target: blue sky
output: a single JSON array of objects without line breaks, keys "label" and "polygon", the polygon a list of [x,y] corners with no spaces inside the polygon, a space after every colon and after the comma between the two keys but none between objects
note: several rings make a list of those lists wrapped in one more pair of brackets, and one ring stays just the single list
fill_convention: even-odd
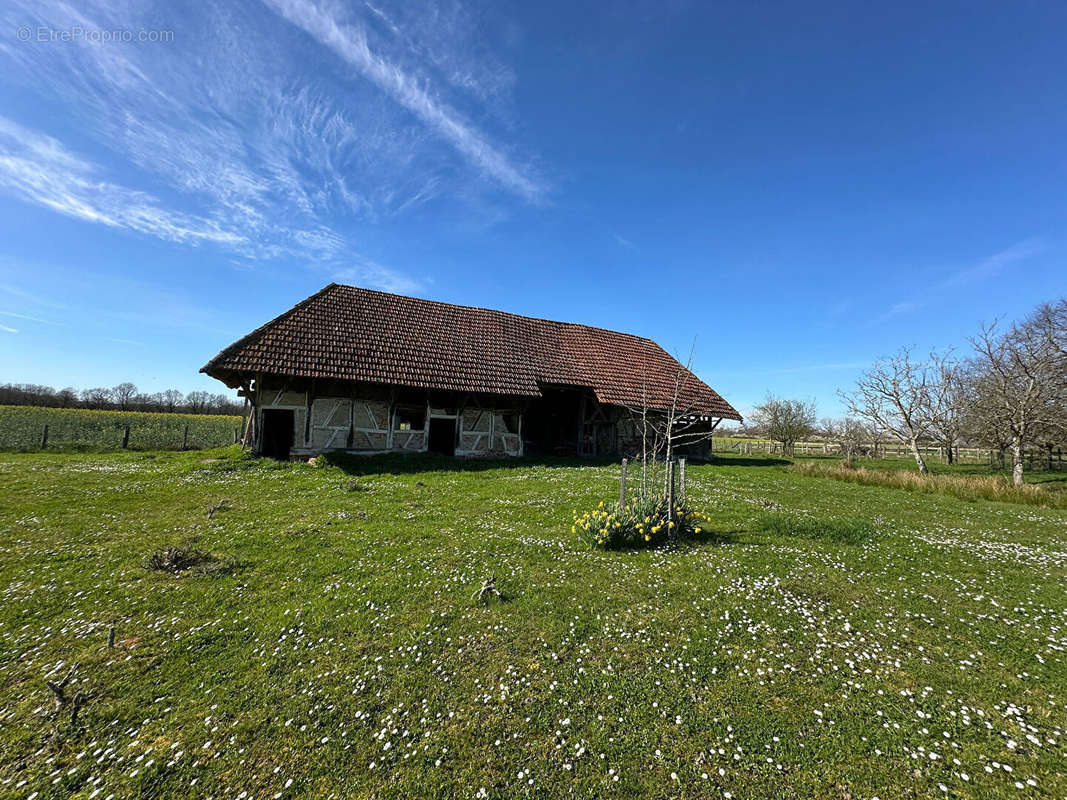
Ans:
[{"label": "blue sky", "polygon": [[[0,7],[0,380],[94,387],[131,379],[144,390],[222,388],[196,370],[223,346],[333,280],[442,300],[613,328],[651,337],[684,359],[695,337],[695,371],[744,412],[768,392],[815,399],[826,416],[841,412],[833,391],[850,383],[865,363],[902,345],[962,347],[981,321],[1014,316],[1067,291],[1064,256],[1067,209],[1067,5],[1060,2],[868,4],[823,2],[407,3],[284,0],[226,3],[9,2]],[[105,41],[103,31],[164,32],[164,41]]]}]

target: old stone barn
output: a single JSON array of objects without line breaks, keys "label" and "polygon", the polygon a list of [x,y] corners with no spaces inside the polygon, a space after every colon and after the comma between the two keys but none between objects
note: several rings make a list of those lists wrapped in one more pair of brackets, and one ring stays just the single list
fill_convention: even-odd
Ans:
[{"label": "old stone barn", "polygon": [[708,431],[722,419],[742,419],[726,401],[651,340],[608,330],[331,284],[225,349],[201,369],[251,400],[252,410],[247,438],[255,452],[281,459],[333,450],[369,453],[430,451],[455,456],[596,455],[634,454],[640,451],[639,409],[682,409]]}]

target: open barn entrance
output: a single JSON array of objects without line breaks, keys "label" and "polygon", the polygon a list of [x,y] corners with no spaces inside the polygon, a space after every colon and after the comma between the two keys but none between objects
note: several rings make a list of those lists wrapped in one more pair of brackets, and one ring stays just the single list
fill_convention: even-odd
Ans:
[{"label": "open barn entrance", "polygon": [[432,452],[449,456],[454,456],[456,447],[456,433],[457,427],[455,418],[437,418],[431,417],[429,425],[428,449]]},{"label": "open barn entrance", "polygon": [[264,456],[282,460],[288,460],[294,439],[294,410],[265,409],[262,413],[261,451]]},{"label": "open barn entrance", "polygon": [[572,457],[578,454],[581,395],[581,390],[541,386],[542,396],[531,401],[523,415],[523,435],[526,453],[530,455]]}]

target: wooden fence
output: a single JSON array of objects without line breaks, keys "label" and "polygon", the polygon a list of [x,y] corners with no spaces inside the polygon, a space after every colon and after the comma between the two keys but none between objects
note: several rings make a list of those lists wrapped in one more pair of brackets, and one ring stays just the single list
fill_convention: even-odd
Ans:
[{"label": "wooden fence", "polygon": [[[754,454],[781,455],[782,447],[780,443],[767,440],[718,437],[714,439],[713,450],[720,452],[730,452],[745,455]],[[907,446],[897,443],[878,442],[868,444],[860,448],[860,455],[872,458],[891,458],[912,459],[913,455]],[[954,462],[959,463],[999,465],[999,454],[994,450],[972,447],[956,447],[954,451]],[[798,442],[794,448],[794,456],[841,455],[841,448],[837,443],[825,442]],[[945,448],[924,446],[919,448],[925,459],[947,461]],[[1027,458],[1034,463],[1046,460],[1044,453],[1028,453]],[[1053,460],[1062,464],[1062,452],[1057,452]]]}]

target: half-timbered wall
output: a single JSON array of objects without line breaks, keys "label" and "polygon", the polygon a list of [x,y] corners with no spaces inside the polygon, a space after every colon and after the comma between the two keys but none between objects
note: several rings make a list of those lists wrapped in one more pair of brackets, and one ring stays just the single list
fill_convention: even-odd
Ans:
[{"label": "half-timbered wall", "polygon": [[517,401],[513,403],[504,398],[467,397],[444,398],[409,392],[399,393],[384,387],[327,382],[297,383],[268,377],[260,380],[255,389],[258,410],[285,409],[294,411],[293,455],[309,455],[328,450],[370,453],[399,452],[424,452],[427,448],[427,432],[430,417],[456,418],[457,423],[456,454],[464,456],[522,455],[521,414]]}]

